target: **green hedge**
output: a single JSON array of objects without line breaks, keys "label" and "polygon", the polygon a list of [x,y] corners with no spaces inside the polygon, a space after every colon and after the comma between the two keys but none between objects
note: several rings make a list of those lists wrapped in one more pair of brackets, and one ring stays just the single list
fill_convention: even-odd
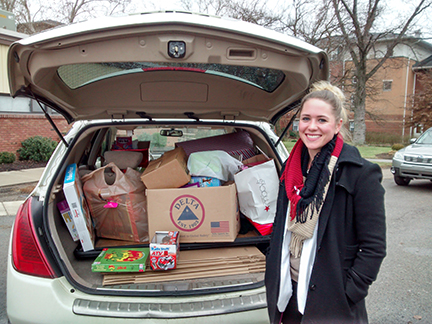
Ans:
[{"label": "green hedge", "polygon": [[22,147],[17,150],[18,155],[20,160],[30,160],[38,162],[44,162],[48,161],[57,145],[57,142],[49,138],[44,137],[40,136],[35,136],[27,139],[21,142]]},{"label": "green hedge", "polygon": [[0,164],[8,164],[13,163],[16,159],[16,157],[14,153],[8,152],[0,152]]}]

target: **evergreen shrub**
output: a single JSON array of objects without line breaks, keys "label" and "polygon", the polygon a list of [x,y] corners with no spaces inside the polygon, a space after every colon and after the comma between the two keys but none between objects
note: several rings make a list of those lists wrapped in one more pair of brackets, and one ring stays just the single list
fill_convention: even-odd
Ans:
[{"label": "evergreen shrub", "polygon": [[16,157],[14,153],[8,152],[0,152],[0,164],[8,164],[13,163],[16,159]]},{"label": "evergreen shrub", "polygon": [[22,147],[17,150],[18,155],[20,160],[31,160],[37,162],[44,162],[48,161],[57,145],[57,142],[50,138],[39,136],[35,136],[27,139],[21,142]]},{"label": "evergreen shrub", "polygon": [[396,143],[394,144],[393,144],[391,148],[393,151],[397,151],[405,147],[406,146],[400,143]]}]

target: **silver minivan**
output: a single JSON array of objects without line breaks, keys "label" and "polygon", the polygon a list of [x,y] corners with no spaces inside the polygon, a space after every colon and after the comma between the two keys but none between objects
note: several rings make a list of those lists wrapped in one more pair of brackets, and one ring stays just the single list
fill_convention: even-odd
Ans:
[{"label": "silver minivan", "polygon": [[[284,145],[271,129],[282,116],[295,108],[314,81],[328,79],[329,68],[327,55],[319,49],[296,39],[256,25],[230,19],[182,12],[157,12],[118,17],[108,17],[53,29],[13,43],[7,55],[11,96],[22,96],[36,100],[44,110],[47,106],[60,114],[73,126],[65,137],[59,132],[61,139],[38,184],[18,211],[11,236],[7,269],[7,313],[11,323],[235,323],[268,323],[264,282],[264,269],[241,274],[220,273],[216,276],[203,270],[198,278],[152,282],[104,285],[103,275],[91,271],[91,264],[101,249],[83,251],[78,243],[73,241],[56,205],[65,197],[62,190],[67,166],[75,163],[81,172],[90,172],[104,165],[104,153],[110,149],[116,136],[132,135],[133,140],[150,140],[149,159],[153,160],[174,148],[177,142],[243,132],[249,135],[254,153],[264,154],[274,160],[278,173],[288,155]],[[206,245],[180,244],[180,254],[185,249],[253,247],[265,256],[270,236],[257,234],[254,228],[242,225],[241,234],[232,242],[210,242]]]}]

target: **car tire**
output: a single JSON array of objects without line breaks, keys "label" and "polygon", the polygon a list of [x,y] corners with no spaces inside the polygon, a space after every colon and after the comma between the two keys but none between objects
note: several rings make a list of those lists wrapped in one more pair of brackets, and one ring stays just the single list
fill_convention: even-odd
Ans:
[{"label": "car tire", "polygon": [[395,174],[394,179],[395,183],[398,185],[402,186],[406,186],[410,183],[411,179],[406,177],[396,176]]}]

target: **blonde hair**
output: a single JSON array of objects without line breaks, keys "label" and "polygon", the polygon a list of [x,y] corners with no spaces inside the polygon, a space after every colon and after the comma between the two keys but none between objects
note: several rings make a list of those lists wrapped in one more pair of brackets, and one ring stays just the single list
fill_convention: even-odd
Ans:
[{"label": "blonde hair", "polygon": [[311,85],[310,92],[302,99],[299,114],[303,108],[305,102],[310,99],[319,99],[325,102],[331,106],[336,120],[342,120],[342,127],[340,131],[341,134],[345,140],[351,140],[351,134],[346,127],[348,123],[348,116],[347,111],[345,107],[346,99],[344,94],[341,89],[331,84],[327,81],[319,81]]}]

